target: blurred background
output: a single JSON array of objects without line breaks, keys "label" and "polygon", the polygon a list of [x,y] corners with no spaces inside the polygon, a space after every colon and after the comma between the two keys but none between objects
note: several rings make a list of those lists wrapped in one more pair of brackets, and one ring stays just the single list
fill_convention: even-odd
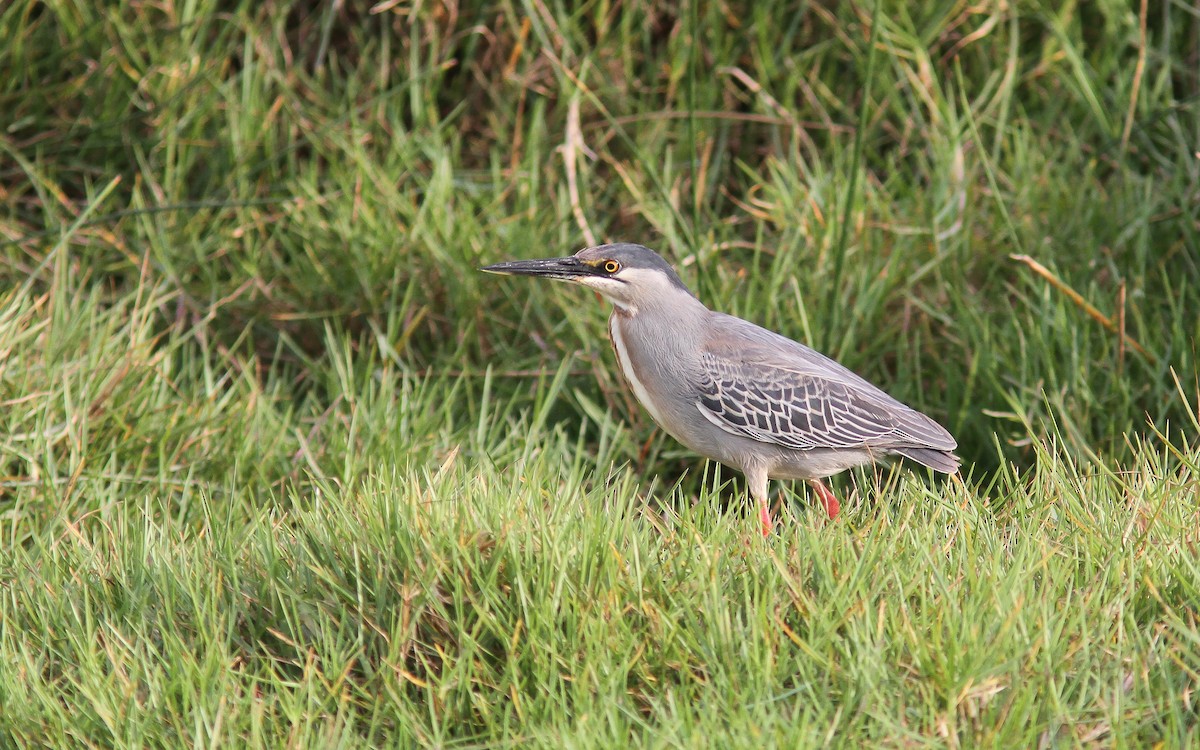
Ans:
[{"label": "blurred background", "polygon": [[[165,347],[180,367],[204,369],[210,382],[246,378],[289,420],[314,420],[345,396],[328,372],[330,351],[351,351],[356,367],[386,366],[412,375],[495,370],[494,389],[515,399],[535,399],[537,376],[571,359],[567,396],[555,401],[553,420],[588,419],[587,403],[615,404],[643,437],[652,425],[623,394],[604,339],[603,314],[577,291],[484,278],[474,268],[502,259],[564,254],[603,240],[637,241],[669,257],[703,301],[812,344],[949,425],[980,472],[1030,460],[1029,440],[1053,435],[1080,460],[1127,458],[1129,438],[1188,425],[1171,368],[1194,393],[1200,270],[1197,229],[1200,126],[1197,18],[1187,4],[1058,3],[690,3],[144,3],[14,2],[2,12],[0,165],[0,278],[8,332],[0,388],[22,408],[5,410],[5,434],[28,432],[35,422],[69,421],[68,404],[39,404],[56,367],[115,368],[99,387],[110,403],[149,373],[102,350],[142,340],[151,359]],[[119,442],[130,428],[149,444],[175,443],[179,461],[205,474],[215,448],[184,426],[195,383],[177,381],[157,427],[114,417],[90,393],[91,440]],[[298,445],[257,445],[237,462],[263,480],[284,477]],[[7,475],[56,471],[55,446],[25,447]],[[468,377],[459,396],[468,401],[483,383]]]}]

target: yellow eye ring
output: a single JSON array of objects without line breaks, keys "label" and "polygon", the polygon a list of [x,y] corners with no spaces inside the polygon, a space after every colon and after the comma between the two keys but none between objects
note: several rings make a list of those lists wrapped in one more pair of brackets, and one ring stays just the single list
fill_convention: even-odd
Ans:
[{"label": "yellow eye ring", "polygon": [[603,268],[606,273],[611,274],[615,273],[619,270],[621,266],[617,261],[613,260],[608,260],[603,263]]}]

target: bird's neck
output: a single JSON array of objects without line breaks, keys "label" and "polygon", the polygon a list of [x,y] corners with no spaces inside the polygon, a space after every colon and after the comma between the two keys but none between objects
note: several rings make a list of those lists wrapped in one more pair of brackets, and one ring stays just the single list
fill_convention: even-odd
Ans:
[{"label": "bird's neck", "polygon": [[688,343],[702,339],[705,324],[712,313],[704,305],[694,298],[676,299],[668,306],[657,302],[631,307],[614,306],[609,322],[610,335],[624,333],[627,348],[641,351],[653,361],[666,353],[687,349]]},{"label": "bird's neck", "polygon": [[690,319],[699,319],[710,313],[709,309],[695,297],[689,295],[685,297],[681,295],[668,302],[654,300],[634,305],[613,300],[612,318],[629,321],[643,315],[650,314],[659,315],[666,325],[678,324]]}]

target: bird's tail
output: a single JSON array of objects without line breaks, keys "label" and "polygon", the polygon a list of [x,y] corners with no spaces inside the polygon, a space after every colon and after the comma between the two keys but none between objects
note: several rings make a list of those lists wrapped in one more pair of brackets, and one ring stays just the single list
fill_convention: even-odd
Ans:
[{"label": "bird's tail", "polygon": [[934,449],[913,447],[894,449],[896,454],[917,462],[936,471],[948,474],[957,474],[961,459],[952,452]]}]

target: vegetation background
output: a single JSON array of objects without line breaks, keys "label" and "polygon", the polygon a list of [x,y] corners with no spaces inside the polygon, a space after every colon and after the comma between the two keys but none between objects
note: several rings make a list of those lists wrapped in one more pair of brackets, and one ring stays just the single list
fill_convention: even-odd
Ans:
[{"label": "vegetation background", "polygon": [[[0,745],[330,747],[1197,746],[1200,742],[1200,452],[1196,345],[1200,304],[1200,17],[1193,2],[634,2],[342,2],[11,0],[0,6]],[[811,343],[944,422],[959,438],[968,473],[962,486],[888,469],[840,478],[846,515],[828,524],[800,486],[777,489],[784,518],[776,536],[761,541],[731,472],[705,465],[658,431],[622,388],[605,337],[604,308],[582,290],[476,273],[495,260],[564,254],[605,239],[642,241],[665,254],[707,303]]]}]

